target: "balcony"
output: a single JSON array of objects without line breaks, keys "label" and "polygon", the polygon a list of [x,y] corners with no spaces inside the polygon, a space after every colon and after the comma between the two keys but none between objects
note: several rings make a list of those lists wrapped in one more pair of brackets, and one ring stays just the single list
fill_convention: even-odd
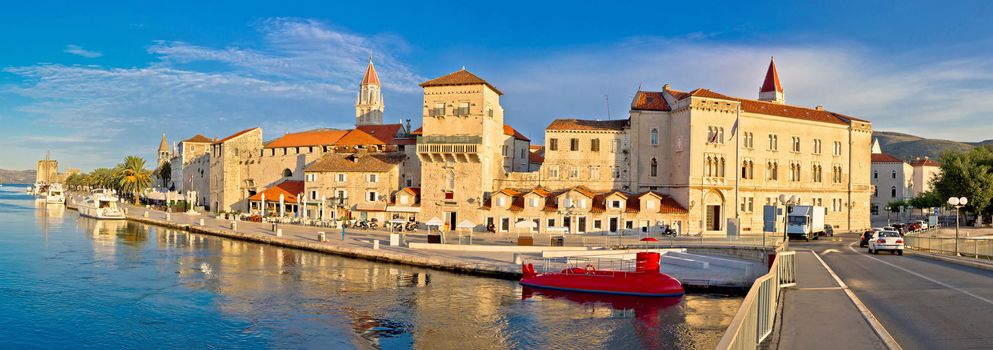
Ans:
[{"label": "balcony", "polygon": [[470,114],[469,109],[469,107],[458,107],[460,108],[455,108],[454,113],[457,116],[467,116]]},{"label": "balcony", "polygon": [[432,135],[418,137],[417,142],[417,151],[421,158],[425,159],[441,161],[445,159],[459,161],[478,161],[478,155],[482,142],[482,136],[466,135],[458,135],[442,136]]}]

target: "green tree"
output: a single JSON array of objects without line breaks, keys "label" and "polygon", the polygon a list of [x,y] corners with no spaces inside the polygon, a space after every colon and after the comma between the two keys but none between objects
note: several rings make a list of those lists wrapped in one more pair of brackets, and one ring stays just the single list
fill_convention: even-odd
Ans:
[{"label": "green tree", "polygon": [[120,169],[117,173],[118,183],[119,187],[122,192],[132,193],[134,197],[134,204],[139,206],[140,193],[150,186],[152,179],[152,174],[150,170],[145,169],[145,160],[136,156],[128,156],[120,167]]},{"label": "green tree", "polygon": [[162,180],[163,187],[167,188],[171,180],[171,175],[172,171],[170,162],[164,162],[159,168],[157,172],[158,177]]},{"label": "green tree", "polygon": [[940,194],[933,190],[931,190],[926,192],[922,193],[915,197],[907,201],[907,204],[917,209],[924,209],[937,207],[942,206],[944,202],[941,198]]},{"label": "green tree", "polygon": [[967,208],[979,213],[988,213],[990,209],[990,204],[993,199],[993,150],[988,146],[983,146],[965,152],[959,151],[951,151],[944,154],[941,158],[941,173],[933,182],[935,191],[940,199],[946,199],[950,197],[967,197],[969,201]]}]

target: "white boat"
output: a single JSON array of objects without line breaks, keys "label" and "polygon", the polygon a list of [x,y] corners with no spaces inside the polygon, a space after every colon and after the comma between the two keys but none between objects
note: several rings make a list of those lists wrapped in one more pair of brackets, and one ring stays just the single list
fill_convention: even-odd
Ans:
[{"label": "white boat", "polygon": [[87,197],[83,202],[79,204],[77,208],[80,215],[97,219],[116,220],[126,219],[124,212],[118,205],[118,198],[113,196],[101,193],[96,193]]},{"label": "white boat", "polygon": [[48,186],[47,191],[43,193],[44,199],[47,204],[65,204],[65,195],[61,184],[52,184]]}]

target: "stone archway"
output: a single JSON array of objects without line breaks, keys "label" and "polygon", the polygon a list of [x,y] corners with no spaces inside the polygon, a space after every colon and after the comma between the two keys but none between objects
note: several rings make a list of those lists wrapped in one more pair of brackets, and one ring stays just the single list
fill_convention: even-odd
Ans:
[{"label": "stone archway", "polygon": [[704,207],[704,231],[720,231],[724,229],[723,219],[726,215],[724,211],[725,205],[725,197],[719,190],[711,190],[706,193],[703,201]]}]

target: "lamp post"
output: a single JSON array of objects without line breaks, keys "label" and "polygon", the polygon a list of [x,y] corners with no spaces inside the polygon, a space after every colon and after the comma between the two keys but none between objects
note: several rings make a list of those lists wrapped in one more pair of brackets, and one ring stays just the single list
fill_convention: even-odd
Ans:
[{"label": "lamp post", "polygon": [[959,209],[963,206],[967,205],[968,201],[966,197],[950,197],[947,202],[949,205],[953,206],[956,210],[956,219],[955,242],[955,255],[960,257],[959,250]]},{"label": "lamp post", "polygon": [[794,195],[788,196],[785,194],[780,194],[779,199],[780,203],[784,204],[784,214],[783,212],[784,220],[784,245],[788,243],[789,239],[788,234],[788,220],[789,206],[798,203],[800,199],[798,195]]}]

